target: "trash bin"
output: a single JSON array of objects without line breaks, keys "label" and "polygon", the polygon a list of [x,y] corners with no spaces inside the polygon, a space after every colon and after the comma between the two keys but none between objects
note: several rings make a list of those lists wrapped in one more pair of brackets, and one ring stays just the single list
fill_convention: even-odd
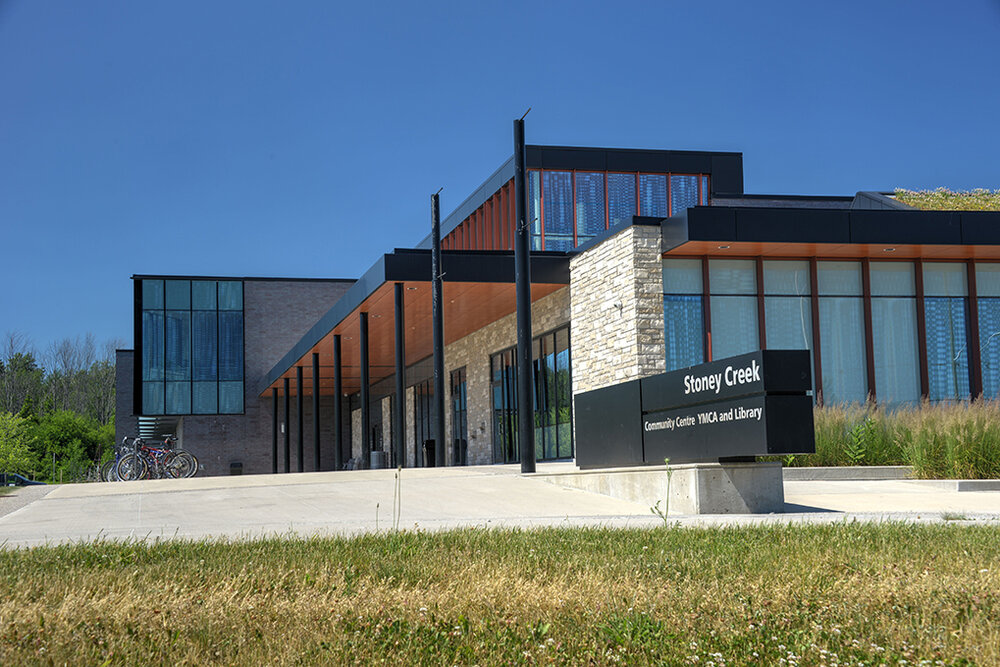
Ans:
[{"label": "trash bin", "polygon": [[384,469],[388,467],[388,452],[375,450],[370,453],[370,469]]},{"label": "trash bin", "polygon": [[425,440],[423,445],[424,455],[424,467],[435,467],[435,442],[432,438],[431,440]]}]

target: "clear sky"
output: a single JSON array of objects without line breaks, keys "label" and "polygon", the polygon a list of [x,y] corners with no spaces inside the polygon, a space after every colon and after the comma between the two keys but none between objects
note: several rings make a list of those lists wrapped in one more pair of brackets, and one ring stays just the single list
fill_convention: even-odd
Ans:
[{"label": "clear sky", "polygon": [[447,214],[512,153],[512,120],[533,106],[526,122],[527,143],[619,147],[743,151],[747,193],[850,194],[862,189],[1000,187],[1000,0],[788,2],[622,2],[337,2],[0,0],[0,332],[21,331],[41,350],[54,340],[84,334],[131,343],[131,274],[140,273],[251,276],[358,277],[383,251],[414,245],[429,232],[429,195],[443,186],[442,211]]}]

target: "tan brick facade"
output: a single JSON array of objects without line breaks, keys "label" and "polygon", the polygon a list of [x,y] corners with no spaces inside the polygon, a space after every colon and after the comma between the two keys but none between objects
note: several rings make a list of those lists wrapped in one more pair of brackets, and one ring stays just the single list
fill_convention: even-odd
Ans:
[{"label": "tan brick facade", "polygon": [[572,372],[574,394],[665,371],[664,315],[662,294],[661,230],[659,226],[633,225],[572,259],[570,265]]}]

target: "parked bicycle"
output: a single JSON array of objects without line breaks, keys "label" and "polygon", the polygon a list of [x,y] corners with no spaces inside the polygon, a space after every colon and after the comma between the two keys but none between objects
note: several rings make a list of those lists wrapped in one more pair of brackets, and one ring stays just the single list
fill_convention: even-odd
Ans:
[{"label": "parked bicycle", "polygon": [[[168,435],[164,440],[163,446],[157,447],[146,444],[141,438],[137,437],[132,440],[130,450],[117,461],[115,472],[119,481],[128,481],[142,479],[176,478],[193,477],[198,471],[198,462],[195,456],[186,450],[172,448],[176,443],[176,438]],[[122,442],[125,445],[127,438]]]}]

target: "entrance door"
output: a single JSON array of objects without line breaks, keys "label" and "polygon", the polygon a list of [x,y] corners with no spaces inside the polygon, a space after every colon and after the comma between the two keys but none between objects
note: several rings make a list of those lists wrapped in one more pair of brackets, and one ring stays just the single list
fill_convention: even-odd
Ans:
[{"label": "entrance door", "polygon": [[466,367],[451,372],[450,377],[452,417],[452,459],[454,465],[467,465],[468,432],[467,417],[467,390]]}]

